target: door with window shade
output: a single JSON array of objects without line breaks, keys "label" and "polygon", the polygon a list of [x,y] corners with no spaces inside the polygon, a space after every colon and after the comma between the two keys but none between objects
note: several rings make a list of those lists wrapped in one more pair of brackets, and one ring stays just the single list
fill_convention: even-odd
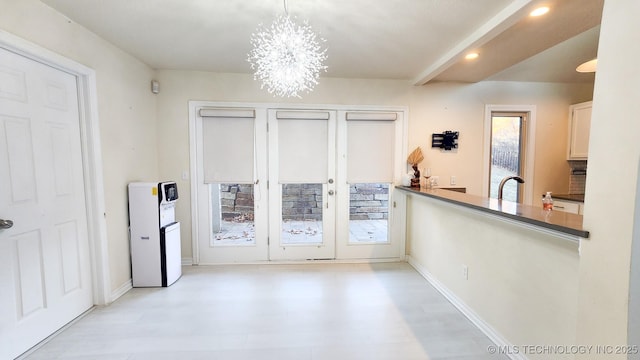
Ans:
[{"label": "door with window shade", "polygon": [[392,235],[394,207],[393,191],[394,175],[403,172],[401,155],[402,151],[402,128],[404,112],[395,111],[341,111],[338,116],[338,151],[337,164],[338,168],[337,213],[336,223],[337,239],[337,257],[341,259],[363,259],[398,258],[402,256],[402,240]]},{"label": "door with window shade", "polygon": [[335,156],[336,112],[321,110],[284,110],[272,109],[268,111],[269,153],[269,191],[270,207],[269,256],[271,260],[335,259]]},{"label": "door with window shade", "polygon": [[196,263],[203,264],[263,261],[268,260],[267,236],[268,220],[267,216],[266,155],[266,121],[265,112],[251,108],[200,108],[196,118],[197,133],[201,137],[197,143],[198,153],[202,154],[202,165],[197,174],[198,210]]}]

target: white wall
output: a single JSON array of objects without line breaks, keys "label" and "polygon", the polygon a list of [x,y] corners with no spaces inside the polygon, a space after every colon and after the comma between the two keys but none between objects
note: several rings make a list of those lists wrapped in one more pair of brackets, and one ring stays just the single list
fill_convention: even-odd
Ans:
[{"label": "white wall", "polygon": [[[407,225],[408,251],[413,261],[435,278],[512,345],[567,345],[575,343],[576,304],[578,289],[579,256],[577,243],[512,224],[478,212],[421,196],[409,195],[407,202]],[[548,354],[527,356],[531,359],[549,359]],[[463,276],[463,264],[468,267],[468,281]],[[554,359],[570,359],[570,356],[553,356]]]},{"label": "white wall", "polygon": [[154,72],[151,68],[36,0],[0,0],[0,28],[96,70],[98,103],[103,163],[111,288],[116,289],[128,283],[130,276],[127,202],[126,183],[135,180],[152,180],[157,178],[158,170],[156,132],[156,100],[149,90],[149,84]]},{"label": "white wall", "polygon": [[[537,106],[538,116],[537,137],[541,144],[536,151],[536,176],[533,180],[535,194],[541,194],[545,191],[568,192],[569,168],[566,159],[568,105],[592,99],[593,85],[495,82],[472,84],[439,84],[417,87],[402,81],[323,78],[316,90],[300,99],[276,99],[260,88],[251,75],[161,70],[157,73],[162,88],[158,100],[158,138],[162,141],[172,138],[171,147],[160,147],[160,176],[164,179],[174,179],[179,182],[182,196],[177,208],[177,217],[182,223],[183,257],[191,257],[191,235],[189,191],[191,186],[188,180],[180,180],[183,172],[189,170],[188,100],[244,102],[373,105],[392,106],[409,106],[408,151],[420,145],[425,155],[421,168],[430,166],[434,175],[440,175],[442,185],[448,185],[449,176],[454,175],[458,177],[458,185],[466,187],[470,193],[481,194],[482,180],[482,160],[484,104],[533,104]],[[443,152],[431,149],[431,133],[457,129],[461,133],[459,150],[455,152]]]},{"label": "white wall", "polygon": [[[640,3],[636,0],[606,0],[604,6],[598,54],[598,71],[596,76],[591,125],[589,153],[589,174],[587,179],[584,215],[584,228],[590,231],[590,239],[583,244],[580,268],[580,279],[577,330],[577,342],[605,345],[625,345],[627,341],[627,315],[629,310],[630,270],[632,244],[638,184],[638,162],[640,158],[640,122],[635,112],[640,96],[640,78],[637,67],[640,49],[637,45],[640,31]],[[583,359],[627,359],[625,354],[607,356],[601,353],[601,357],[584,355]]]}]

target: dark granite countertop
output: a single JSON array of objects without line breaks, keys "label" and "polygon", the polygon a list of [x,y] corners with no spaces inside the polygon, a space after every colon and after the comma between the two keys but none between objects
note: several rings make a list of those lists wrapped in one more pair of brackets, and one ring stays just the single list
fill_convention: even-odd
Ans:
[{"label": "dark granite countertop", "polygon": [[552,198],[556,198],[560,200],[565,200],[579,202],[584,202],[584,194],[556,194],[552,193]]},{"label": "dark granite countertop", "polygon": [[534,225],[583,238],[588,238],[590,233],[582,228],[583,217],[580,215],[558,211],[546,211],[539,207],[525,205],[508,201],[500,201],[496,199],[441,189],[420,189],[403,186],[399,186],[396,188],[410,193],[428,197],[489,213],[498,216],[504,217],[529,224]]}]

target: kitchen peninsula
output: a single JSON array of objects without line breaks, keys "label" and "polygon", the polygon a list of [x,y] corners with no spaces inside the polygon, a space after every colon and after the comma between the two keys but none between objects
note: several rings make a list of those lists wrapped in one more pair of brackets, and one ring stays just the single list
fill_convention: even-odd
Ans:
[{"label": "kitchen peninsula", "polygon": [[588,238],[589,233],[582,228],[582,216],[565,212],[553,211],[546,211],[541,208],[505,201],[442,189],[435,189],[415,188],[403,186],[398,188],[413,194],[424,196],[450,203],[477,210],[493,215],[502,217],[547,229],[556,231],[583,238]]},{"label": "kitchen peninsula", "polygon": [[524,205],[441,189],[418,189],[407,187],[395,187],[394,197],[400,212],[405,212],[405,221],[407,261],[498,345],[570,343],[575,342],[575,325],[577,321],[576,303],[578,298],[580,243],[590,235],[582,226],[582,216],[558,211],[547,212],[538,207]]}]

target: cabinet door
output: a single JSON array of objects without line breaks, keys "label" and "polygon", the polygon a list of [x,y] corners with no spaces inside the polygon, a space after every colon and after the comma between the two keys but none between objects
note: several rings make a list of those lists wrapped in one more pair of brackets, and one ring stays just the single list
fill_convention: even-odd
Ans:
[{"label": "cabinet door", "polygon": [[568,155],[568,159],[573,160],[586,160],[588,156],[588,150],[592,104],[593,103],[589,102],[571,106],[570,131]]},{"label": "cabinet door", "polygon": [[579,203],[575,202],[568,202],[556,200],[554,198],[553,210],[556,211],[560,211],[572,213],[577,214],[579,214]]}]

